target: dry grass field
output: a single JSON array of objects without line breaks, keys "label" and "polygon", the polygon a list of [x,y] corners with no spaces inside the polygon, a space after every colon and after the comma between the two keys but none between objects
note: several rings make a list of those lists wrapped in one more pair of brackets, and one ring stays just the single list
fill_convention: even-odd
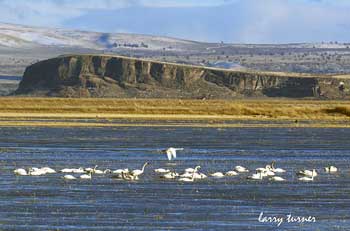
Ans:
[{"label": "dry grass field", "polygon": [[[225,126],[234,126],[234,120],[247,121],[251,120],[262,121],[271,121],[271,126],[277,121],[293,121],[292,126],[298,126],[302,125],[309,126],[336,126],[350,126],[350,101],[326,101],[292,100],[237,100],[233,101],[215,100],[180,100],[158,99],[73,99],[51,98],[0,98],[0,125],[5,126],[23,126],[27,125],[58,126],[109,126],[108,122],[100,123],[101,120],[110,121],[114,119],[121,119],[133,121],[141,120],[144,121],[155,120],[164,121],[164,125],[169,121],[197,121],[194,125],[199,121],[203,124],[214,126],[218,122],[217,126],[224,126],[221,121],[231,121]],[[73,119],[93,119],[94,121],[87,124],[80,122],[67,121]],[[113,126],[122,125],[114,123]]]}]

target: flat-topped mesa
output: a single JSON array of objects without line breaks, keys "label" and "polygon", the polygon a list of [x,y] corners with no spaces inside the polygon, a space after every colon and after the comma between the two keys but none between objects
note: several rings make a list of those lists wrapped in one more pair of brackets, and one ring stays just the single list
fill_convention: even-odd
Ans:
[{"label": "flat-topped mesa", "polygon": [[347,97],[350,95],[347,88],[350,84],[350,80],[344,76],[317,76],[305,74],[264,72],[238,71],[233,71],[195,66],[175,64],[116,56],[100,55],[68,55],[42,61],[27,67],[22,80],[15,94],[20,95],[67,97],[84,97],[165,98],[229,99],[251,97],[291,97],[295,98],[310,97],[321,97],[334,99]]}]

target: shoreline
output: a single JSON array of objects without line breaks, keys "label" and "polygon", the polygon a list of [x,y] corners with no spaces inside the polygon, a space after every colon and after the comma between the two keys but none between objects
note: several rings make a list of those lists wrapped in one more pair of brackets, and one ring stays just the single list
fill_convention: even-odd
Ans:
[{"label": "shoreline", "polygon": [[266,99],[228,100],[204,100],[154,99],[100,99],[86,98],[82,99],[50,98],[22,98],[2,97],[0,101],[0,127],[9,126],[38,126],[61,127],[67,126],[84,127],[99,127],[144,126],[153,127],[157,126],[210,127],[326,127],[350,127],[350,101],[328,101],[310,100]]}]

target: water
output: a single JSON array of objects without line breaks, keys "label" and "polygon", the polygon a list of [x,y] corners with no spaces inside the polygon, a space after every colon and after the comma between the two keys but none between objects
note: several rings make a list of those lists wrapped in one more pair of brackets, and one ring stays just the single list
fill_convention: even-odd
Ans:
[{"label": "water", "polygon": [[[0,173],[0,230],[251,230],[349,230],[350,224],[350,141],[350,129],[280,128],[232,128],[226,129],[204,128],[164,128],[151,127],[85,128],[10,128],[0,128]],[[267,181],[255,182],[246,180],[247,174],[223,179],[208,179],[191,183],[181,183],[169,180],[161,180],[151,170],[160,167],[174,168],[178,171],[201,164],[203,173],[231,170],[234,165],[243,165],[252,170],[270,163],[273,159],[277,162],[277,166],[286,169],[287,182],[275,183]],[[38,167],[49,166],[56,169],[68,167],[89,167],[98,164],[100,169],[140,168],[145,161],[149,161],[151,165],[138,182],[127,182],[113,179],[108,176],[94,176],[91,181],[77,181],[65,182],[59,174],[40,177],[16,177],[11,173],[15,167]],[[283,222],[279,228],[276,223],[260,223],[258,217],[261,212],[269,216],[284,217],[290,213],[294,216],[315,216],[316,223],[291,223]],[[315,182],[307,183],[298,182],[294,174],[296,170],[304,168],[317,168],[320,173]],[[179,153],[175,166],[169,165],[165,155],[158,154],[157,150],[168,146],[185,147],[184,151]],[[323,166],[333,164],[340,168],[339,174],[327,175],[322,170]]]}]

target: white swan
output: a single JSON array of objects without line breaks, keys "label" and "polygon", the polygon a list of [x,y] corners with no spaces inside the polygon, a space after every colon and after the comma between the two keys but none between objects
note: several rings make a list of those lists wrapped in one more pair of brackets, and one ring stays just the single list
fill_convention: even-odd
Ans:
[{"label": "white swan", "polygon": [[81,168],[75,169],[71,169],[72,173],[77,173],[78,174],[85,173],[85,170],[84,169],[80,167]]},{"label": "white swan", "polygon": [[175,172],[169,172],[165,174],[159,177],[162,177],[160,178],[171,179],[175,179],[178,175],[179,177],[179,174]]},{"label": "white swan", "polygon": [[44,167],[42,168],[41,169],[41,170],[49,174],[53,174],[57,172],[53,169],[49,167]]},{"label": "white swan", "polygon": [[121,173],[122,179],[127,180],[132,180],[130,181],[139,180],[138,176],[132,175],[130,174],[132,173],[125,173],[123,172]]},{"label": "white swan", "polygon": [[14,170],[14,174],[22,176],[27,176],[28,174],[28,173],[25,169],[21,168],[16,169]]},{"label": "white swan", "polygon": [[162,150],[161,152],[166,154],[169,161],[173,159],[176,159],[177,155],[176,153],[177,151],[181,151],[185,149],[181,148],[175,148],[171,147],[165,150]]},{"label": "white swan", "polygon": [[227,171],[225,174],[225,176],[235,176],[239,174],[235,171]]},{"label": "white swan", "polygon": [[304,181],[306,182],[313,181],[314,180],[314,176],[308,177],[309,176],[305,176],[297,179],[300,181]]},{"label": "white swan", "polygon": [[277,181],[278,182],[285,181],[285,179],[281,177],[277,176],[274,176],[269,179],[272,181]]},{"label": "white swan", "polygon": [[281,168],[275,168],[275,163],[277,162],[273,161],[272,160],[271,166],[270,164],[271,168],[270,170],[276,173],[284,173],[287,171]]},{"label": "white swan", "polygon": [[67,180],[76,180],[77,178],[71,175],[64,175],[63,178]]},{"label": "white swan", "polygon": [[146,162],[146,164],[145,162],[141,170],[139,169],[137,169],[130,172],[132,173],[129,173],[133,176],[138,176],[144,173],[144,171],[145,167],[150,163]]},{"label": "white swan", "polygon": [[155,169],[154,172],[163,174],[164,173],[170,173],[170,170],[169,169],[157,168],[159,169]]},{"label": "white swan", "polygon": [[92,173],[90,170],[89,174],[86,174],[80,175],[80,179],[92,179]]},{"label": "white swan", "polygon": [[120,174],[125,173],[129,173],[129,169],[127,168],[123,169],[118,169],[111,172],[114,174]]},{"label": "white swan", "polygon": [[202,173],[196,173],[198,172],[194,173],[194,177],[193,175],[194,179],[204,179],[208,177],[206,175]]},{"label": "white swan", "polygon": [[310,177],[314,176],[314,177],[318,175],[317,171],[314,169],[310,170],[302,170],[297,173],[298,176],[305,176]]},{"label": "white swan", "polygon": [[222,172],[214,172],[216,173],[208,174],[211,176],[217,178],[221,178],[225,176]]},{"label": "white swan", "polygon": [[240,166],[237,166],[233,169],[236,171],[240,173],[249,172],[249,170],[244,167]]},{"label": "white swan", "polygon": [[180,177],[185,178],[189,178],[193,176],[193,171],[192,173],[188,172],[186,172],[182,174],[181,173]]},{"label": "white swan", "polygon": [[38,168],[31,168],[28,173],[30,176],[39,176],[47,174],[45,173],[47,172],[43,170]]},{"label": "white swan", "polygon": [[254,180],[262,180],[263,178],[262,172],[258,172],[260,173],[256,173],[252,175],[247,177],[247,179]]},{"label": "white swan", "polygon": [[337,167],[333,166],[328,166],[324,168],[327,173],[334,173],[338,171]]}]

